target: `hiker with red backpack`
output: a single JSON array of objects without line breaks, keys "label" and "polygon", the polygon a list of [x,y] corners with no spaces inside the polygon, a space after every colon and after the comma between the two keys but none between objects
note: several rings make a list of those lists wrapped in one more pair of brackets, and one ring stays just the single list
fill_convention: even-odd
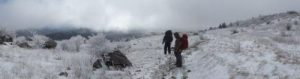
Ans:
[{"label": "hiker with red backpack", "polygon": [[181,56],[182,51],[188,48],[188,38],[187,34],[183,34],[183,35],[181,38],[178,32],[175,32],[174,35],[176,39],[175,44],[175,49],[174,53],[176,58],[176,64],[174,64],[178,67],[182,67],[182,54]]}]

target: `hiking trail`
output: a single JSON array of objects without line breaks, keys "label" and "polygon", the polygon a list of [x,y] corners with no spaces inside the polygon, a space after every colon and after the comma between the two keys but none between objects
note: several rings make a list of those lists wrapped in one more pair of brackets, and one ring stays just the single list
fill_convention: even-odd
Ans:
[{"label": "hiking trail", "polygon": [[194,43],[190,46],[188,50],[183,51],[182,55],[183,57],[182,56],[183,63],[183,67],[179,68],[178,68],[174,65],[176,61],[176,58],[174,57],[169,57],[169,60],[167,64],[166,64],[168,67],[169,68],[167,73],[169,73],[163,77],[165,78],[163,79],[188,79],[188,73],[192,71],[186,68],[186,64],[183,62],[186,62],[185,58],[186,59],[187,59],[189,55],[195,51],[200,51],[198,50],[202,48],[199,48],[199,45],[203,45],[208,43],[210,41],[207,39],[203,39],[205,40],[199,40]]}]

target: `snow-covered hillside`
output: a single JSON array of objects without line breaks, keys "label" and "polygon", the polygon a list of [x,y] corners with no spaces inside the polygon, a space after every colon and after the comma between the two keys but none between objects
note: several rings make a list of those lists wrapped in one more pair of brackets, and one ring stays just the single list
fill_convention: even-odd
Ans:
[{"label": "snow-covered hillside", "polygon": [[[187,69],[192,70],[188,74],[188,78],[193,79],[253,79],[296,79],[300,78],[298,74],[300,71],[299,53],[300,51],[300,26],[298,23],[300,19],[299,15],[291,15],[282,13],[278,15],[272,15],[274,20],[271,20],[269,24],[267,22],[263,23],[256,23],[256,21],[250,20],[246,23],[252,24],[248,26],[238,26],[225,29],[219,30],[210,31],[204,34],[204,37],[208,39],[208,43],[201,44],[196,47],[200,48],[200,49],[192,53],[192,55],[187,56],[185,65]],[[236,30],[240,33],[232,34],[232,30]],[[289,32],[286,28],[287,26],[291,26],[291,30]],[[276,16],[286,15],[281,17]]]},{"label": "snow-covered hillside", "polygon": [[[78,53],[74,47],[77,44],[72,44],[80,42],[80,40],[76,40],[77,38],[83,40],[83,38],[75,37],[65,41],[61,41],[59,46],[55,49],[41,49],[37,48],[33,49],[29,49],[21,48],[17,46],[13,45],[0,45],[0,60],[2,64],[0,67],[2,73],[0,77],[4,79],[41,79],[45,78],[48,79],[89,79],[87,78],[96,79],[151,79],[162,78],[168,74],[170,69],[169,67],[171,62],[172,64],[174,59],[173,55],[169,55],[167,56],[163,54],[162,43],[161,45],[163,35],[155,35],[128,41],[130,42],[120,42],[108,43],[111,45],[107,45],[103,44],[103,46],[111,46],[119,47],[122,52],[126,54],[126,55],[133,64],[133,66],[122,71],[114,70],[109,70],[105,68],[94,71],[92,70],[92,66],[93,62],[97,59],[94,53],[91,53],[90,44],[82,44]],[[190,39],[194,39],[189,42],[194,43],[199,40],[198,36],[191,36]],[[68,72],[68,77],[58,75],[62,72]],[[64,47],[65,43],[71,44]],[[101,37],[97,39],[102,39]],[[93,39],[87,40],[89,41]]]},{"label": "snow-covered hillside", "polygon": [[[163,34],[150,35],[124,42],[109,42],[102,36],[97,36],[92,39],[87,40],[79,37],[75,37],[72,39],[63,41],[59,41],[59,46],[55,49],[42,49],[38,48],[28,49],[18,47],[15,45],[0,45],[0,79],[299,79],[300,67],[300,23],[300,18],[299,14],[281,13],[279,14],[271,15],[238,22],[238,24],[228,28],[208,31],[204,33],[189,33],[189,49],[183,51],[183,57],[184,61],[182,69],[175,67],[175,55],[164,55],[162,42]],[[103,68],[93,71],[92,66],[93,62],[95,62],[97,58],[95,51],[108,51],[115,48],[118,48],[126,55],[133,65],[132,67],[129,67],[122,70],[118,70]],[[62,72],[66,72],[69,76],[58,76]],[[76,49],[76,45],[80,45],[79,50]],[[263,20],[259,18],[267,18]],[[290,27],[288,31],[287,27]]]}]

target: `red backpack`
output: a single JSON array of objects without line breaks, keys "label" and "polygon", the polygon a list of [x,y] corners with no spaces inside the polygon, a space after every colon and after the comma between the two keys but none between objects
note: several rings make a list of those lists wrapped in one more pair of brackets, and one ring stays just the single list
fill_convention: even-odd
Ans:
[{"label": "red backpack", "polygon": [[182,38],[181,39],[182,44],[180,48],[183,50],[187,49],[188,47],[188,38],[187,34],[183,34]]}]

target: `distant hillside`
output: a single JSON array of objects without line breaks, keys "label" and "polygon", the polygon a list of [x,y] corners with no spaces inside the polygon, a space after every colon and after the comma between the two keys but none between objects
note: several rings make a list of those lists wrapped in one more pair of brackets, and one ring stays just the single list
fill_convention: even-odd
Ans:
[{"label": "distant hillside", "polygon": [[96,32],[91,30],[92,29],[84,28],[73,28],[67,27],[69,28],[49,28],[33,29],[29,29],[21,30],[17,31],[17,36],[21,36],[30,37],[34,35],[35,34],[45,35],[46,36],[52,39],[57,40],[61,40],[68,39],[74,36],[80,35],[86,38],[88,38],[88,37],[96,34]]},{"label": "distant hillside", "polygon": [[[29,29],[21,30],[17,31],[17,37],[20,36],[31,37],[35,34],[45,35],[46,36],[52,39],[57,40],[62,40],[69,39],[74,36],[80,35],[86,38],[88,38],[90,36],[96,35],[97,33],[97,32],[87,28],[76,28],[68,27],[64,27],[62,28],[47,28],[33,29]],[[138,30],[133,30],[126,32],[110,31],[102,32],[98,32],[104,34],[108,40],[115,41],[126,41],[130,40],[134,38],[138,38],[143,36],[143,34],[145,34]]]},{"label": "distant hillside", "polygon": [[245,27],[252,26],[250,25],[254,26],[262,24],[274,24],[274,22],[278,22],[278,21],[286,19],[293,18],[300,16],[300,13],[296,11],[287,11],[289,12],[275,14],[271,15],[263,15],[265,16],[254,17],[254,18],[242,21],[238,21],[234,23],[229,24],[229,26],[233,26],[234,28],[234,26]]},{"label": "distant hillside", "polygon": [[141,33],[143,32],[136,30],[132,30],[130,31],[125,33],[123,32],[113,31],[103,32],[103,33],[106,37],[108,39],[112,41],[128,41],[132,39],[143,37],[145,33]]}]

